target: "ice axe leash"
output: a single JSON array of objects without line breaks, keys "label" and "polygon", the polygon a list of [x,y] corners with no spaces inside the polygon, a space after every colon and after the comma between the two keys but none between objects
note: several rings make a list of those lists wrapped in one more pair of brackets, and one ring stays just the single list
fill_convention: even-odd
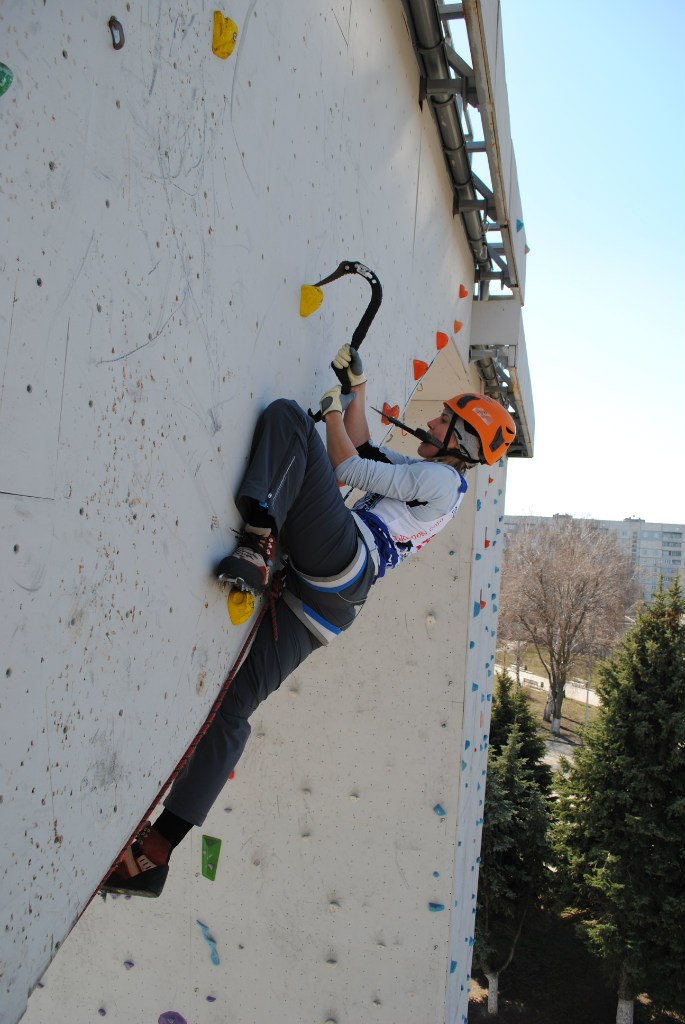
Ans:
[{"label": "ice axe leash", "polygon": [[391,415],[386,411],[380,410],[374,407],[371,407],[373,411],[381,415],[382,419],[390,422],[404,431],[411,434],[419,439],[420,441],[430,443],[439,449],[443,449],[443,442],[439,440],[421,428],[413,428]]},{"label": "ice axe leash", "polygon": [[[367,280],[371,288],[371,298],[363,315],[353,333],[350,345],[355,350],[359,349],[382,302],[382,287],[377,275],[369,268],[358,261],[347,260],[342,262],[332,274],[312,286],[306,285],[302,287],[300,314],[306,317],[316,310],[324,299],[320,288],[347,275],[357,274]],[[340,382],[342,393],[347,395],[351,389],[346,369],[337,368],[330,364]],[[309,409],[309,414],[317,423],[321,418],[320,410],[314,413]]]}]

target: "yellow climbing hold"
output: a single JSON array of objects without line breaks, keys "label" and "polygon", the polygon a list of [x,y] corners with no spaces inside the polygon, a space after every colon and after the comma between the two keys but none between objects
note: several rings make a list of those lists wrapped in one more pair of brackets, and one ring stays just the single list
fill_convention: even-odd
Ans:
[{"label": "yellow climbing hold", "polygon": [[253,613],[256,603],[256,599],[254,595],[248,592],[241,591],[236,588],[232,588],[227,599],[227,604],[229,616],[233,625],[237,625],[242,624],[248,620]]},{"label": "yellow climbing hold", "polygon": [[303,285],[301,289],[300,316],[305,318],[318,309],[322,303],[324,296],[321,289],[315,286],[307,285]]},{"label": "yellow climbing hold", "polygon": [[227,59],[234,50],[238,35],[238,25],[231,19],[226,17],[219,11],[214,11],[212,50],[215,55],[222,59]]}]

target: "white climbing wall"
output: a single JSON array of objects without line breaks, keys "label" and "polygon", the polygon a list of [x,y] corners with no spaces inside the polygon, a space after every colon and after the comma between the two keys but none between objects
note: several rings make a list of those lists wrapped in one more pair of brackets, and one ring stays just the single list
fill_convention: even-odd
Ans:
[{"label": "white climbing wall", "polygon": [[[237,48],[225,62],[211,54],[212,7],[198,1],[33,4],[13,0],[0,9],[1,59],[15,75],[0,103],[2,146],[0,531],[2,538],[0,713],[0,1024],[14,1024],[24,1013],[31,1024],[108,1020],[195,1024],[324,1021],[461,1021],[465,1016],[496,611],[496,533],[505,471],[475,475],[458,521],[415,562],[379,585],[355,630],[305,664],[257,714],[249,749],[203,830],[223,841],[215,882],[202,878],[200,834],[179,848],[161,901],[94,901],[70,933],[94,890],[205,717],[247,633],[231,627],[210,569],[231,544],[238,519],[231,496],[243,469],[253,422],[265,403],[283,393],[312,405],[330,381],[330,359],[358,320],[370,294],[361,278],[332,284],[320,310],[306,321],[298,316],[300,285],[328,275],[343,258],[361,259],[379,273],[385,300],[363,349],[373,405],[388,401],[425,418],[442,394],[479,386],[468,360],[472,262],[452,201],[431,116],[419,110],[416,64],[398,3],[337,4],[325,11],[303,2],[239,2],[223,12],[238,24]],[[417,391],[412,361],[434,362],[438,330],[451,338]],[[126,43],[115,51],[107,22],[119,18]],[[198,920],[208,927],[221,963],[214,964]]]}]

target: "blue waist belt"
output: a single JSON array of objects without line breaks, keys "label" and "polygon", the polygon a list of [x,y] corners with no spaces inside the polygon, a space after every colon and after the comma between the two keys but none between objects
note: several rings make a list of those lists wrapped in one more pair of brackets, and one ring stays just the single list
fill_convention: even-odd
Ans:
[{"label": "blue waist belt", "polygon": [[386,525],[378,516],[368,510],[355,508],[354,512],[365,524],[373,535],[379,555],[378,579],[383,577],[387,568],[394,568],[399,560],[398,552]]}]

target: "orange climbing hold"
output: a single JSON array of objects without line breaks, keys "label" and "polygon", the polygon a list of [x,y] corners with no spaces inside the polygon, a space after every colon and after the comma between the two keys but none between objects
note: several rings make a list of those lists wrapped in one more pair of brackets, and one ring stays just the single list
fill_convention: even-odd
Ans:
[{"label": "orange climbing hold", "polygon": [[442,332],[436,332],[436,346],[437,350],[441,350],[445,348],[449,343],[449,339],[446,333]]},{"label": "orange climbing hold", "polygon": [[492,484],[494,481],[494,477],[493,479],[490,475],[488,478],[488,484]]},{"label": "orange climbing hold", "polygon": [[413,371],[415,380],[419,380],[427,371],[430,365],[424,361],[415,359],[413,361]]},{"label": "orange climbing hold", "polygon": [[463,298],[467,297],[469,293],[465,286],[462,284],[460,284],[459,291],[459,298]]},{"label": "orange climbing hold", "polygon": [[463,327],[463,323],[455,319],[454,324],[454,332],[455,334],[459,332],[462,328]]},{"label": "orange climbing hold", "polygon": [[381,419],[381,423],[384,425],[389,425],[391,421],[386,417],[389,415],[396,419],[399,418],[400,410],[399,405],[390,406],[388,402],[384,402]]}]

